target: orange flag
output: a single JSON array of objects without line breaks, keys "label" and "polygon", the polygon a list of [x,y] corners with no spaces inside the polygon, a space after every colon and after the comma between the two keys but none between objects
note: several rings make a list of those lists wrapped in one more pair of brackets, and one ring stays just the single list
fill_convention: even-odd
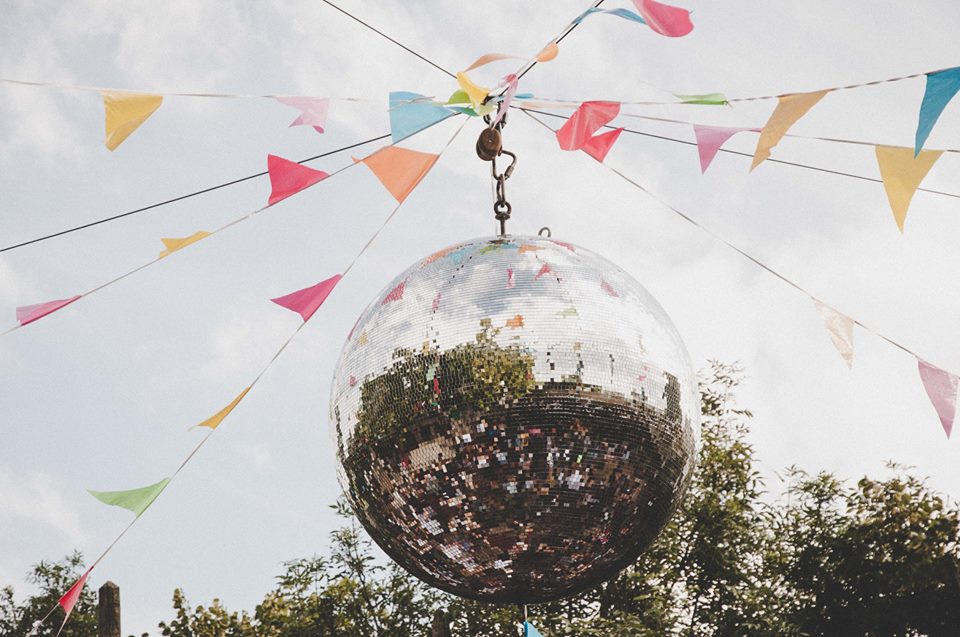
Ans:
[{"label": "orange flag", "polygon": [[105,144],[108,149],[113,151],[160,107],[163,99],[162,95],[101,91],[105,109],[105,123],[106,135]]},{"label": "orange flag", "polygon": [[816,92],[786,95],[779,97],[778,105],[763,128],[755,152],[751,167],[751,171],[771,155],[771,149],[776,146],[792,125],[811,109],[815,104],[827,94],[829,89]]},{"label": "orange flag", "polygon": [[915,157],[913,148],[876,146],[876,154],[883,182],[892,211],[899,229],[903,232],[905,219],[910,202],[916,190],[926,175],[941,155],[943,151],[923,150]]},{"label": "orange flag", "polygon": [[364,162],[398,202],[402,203],[434,165],[440,155],[419,152],[395,146],[388,146],[360,161]]},{"label": "orange flag", "polygon": [[251,388],[247,387],[228,405],[214,415],[195,426],[200,427],[207,427],[214,430],[231,412],[247,394]]},{"label": "orange flag", "polygon": [[187,237],[179,238],[160,238],[166,249],[160,252],[160,258],[165,257],[172,253],[198,241],[210,235],[210,233],[205,231],[199,231]]}]

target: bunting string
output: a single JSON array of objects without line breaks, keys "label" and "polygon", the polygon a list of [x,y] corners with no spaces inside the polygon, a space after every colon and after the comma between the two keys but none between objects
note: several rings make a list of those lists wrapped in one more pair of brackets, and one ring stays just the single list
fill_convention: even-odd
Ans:
[{"label": "bunting string", "polygon": [[[800,168],[877,183],[883,183],[882,179],[822,167],[813,165],[779,159],[771,157],[766,159],[766,163],[775,163]],[[628,128],[623,128],[623,132],[696,147],[696,142],[656,134]],[[555,118],[570,119],[566,116],[541,110],[527,108],[520,106],[515,106],[515,108],[528,114],[536,114]],[[918,191],[955,198],[960,198],[960,193],[917,187]],[[751,158],[755,157],[753,154],[724,148],[720,148],[719,152]],[[615,130],[620,128],[604,124],[604,128]]]},{"label": "bunting string", "polygon": [[[804,135],[792,133],[787,133],[783,136],[799,139],[804,139],[828,142],[874,147],[880,145],[886,145],[879,142],[874,142],[841,138]],[[623,117],[668,123],[679,124],[690,126],[710,126],[710,125],[684,120],[674,119],[631,113],[620,113]],[[937,149],[941,152],[960,154],[960,149]],[[748,132],[759,132],[759,128],[749,128],[745,127],[741,130]]]},{"label": "bunting string", "polygon": [[[300,313],[303,320],[285,340],[246,388],[223,410],[195,426],[206,426],[210,429],[183,460],[171,476],[153,485],[134,490],[114,492],[89,492],[105,503],[129,509],[135,514],[134,518],[107,547],[42,620],[34,628],[34,632],[59,606],[65,610],[65,616],[58,635],[64,626],[89,574],[117,544],[174,478],[183,470],[215,432],[219,425],[269,370],[305,326],[336,286],[349,272],[400,209],[405,201],[405,196],[400,198],[389,214],[344,269],[342,274],[336,275],[316,286],[273,300],[280,305]],[[415,188],[460,134],[468,120],[464,121],[454,132],[426,170],[414,176],[410,189]]]},{"label": "bunting string", "polygon": [[[703,225],[692,217],[676,208],[659,196],[634,179],[628,176],[618,169],[605,163],[601,162],[603,166],[642,192],[668,210],[746,259],[755,265],[806,296],[815,303],[832,309],[833,308],[802,286],[756,258],[725,238]],[[858,319],[844,315],[850,318],[854,325],[859,327],[920,361],[926,360],[918,355],[914,350],[873,329]],[[526,109],[521,109],[527,116],[542,127],[554,134],[557,132]]]},{"label": "bunting string", "polygon": [[[126,272],[68,300],[51,302],[29,307],[36,308],[33,314],[25,317],[18,317],[19,323],[0,333],[0,337],[7,335],[67,305],[86,297],[123,280],[153,265],[183,248],[202,239],[208,238],[250,219],[271,208],[281,200],[271,197],[271,201],[265,205],[247,213],[225,224],[214,230],[204,233],[202,237],[196,239],[192,237],[180,240],[180,245],[172,249],[165,250],[158,256]],[[323,173],[323,180],[332,177],[345,171],[357,164],[351,163],[329,174]],[[371,157],[376,156],[395,147],[396,141],[375,152]],[[434,122],[409,134],[400,140],[406,139],[438,123]],[[306,170],[313,170],[301,166],[296,162],[287,162]],[[310,187],[321,180],[300,188]]]}]

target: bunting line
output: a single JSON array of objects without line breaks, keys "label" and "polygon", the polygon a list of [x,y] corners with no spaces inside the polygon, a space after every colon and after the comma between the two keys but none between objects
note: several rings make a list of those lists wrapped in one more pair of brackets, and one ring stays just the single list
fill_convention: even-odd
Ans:
[{"label": "bunting line", "polygon": [[[157,484],[128,492],[90,492],[98,499],[107,503],[127,508],[135,514],[134,518],[102,553],[41,621],[45,621],[59,606],[65,608],[66,614],[61,630],[69,618],[73,605],[67,606],[61,603],[72,593],[78,596],[90,573],[139,519],[145,511],[161,493],[177,476],[216,431],[221,423],[253,388],[306,325],[317,308],[311,308],[309,314],[301,314],[303,320],[284,342],[247,387],[229,404],[213,416],[194,426],[197,427],[209,427],[210,431],[206,434],[180,464],[174,473]],[[348,273],[403,205],[402,199],[394,207],[381,225],[361,248],[340,275],[336,276],[324,283],[332,282],[317,306],[323,303],[332,291],[334,286]],[[465,119],[449,139],[437,155],[438,160],[454,142],[469,120]],[[140,492],[146,493],[145,498],[131,502],[129,498],[125,498],[126,494]],[[416,185],[422,182],[422,178],[417,180]]]},{"label": "bunting line", "polygon": [[[806,164],[779,159],[771,157],[765,163],[776,163],[846,177],[883,184],[882,179]],[[696,142],[646,132],[628,128],[623,128],[624,132],[652,138],[696,147]],[[516,109],[528,114],[532,113],[555,118],[568,119],[568,116],[519,106],[515,106]],[[917,188],[917,192],[923,192],[955,198],[960,198],[960,193],[956,193],[925,188]],[[742,152],[720,147],[719,152],[731,154],[753,159],[753,153]],[[617,126],[605,125],[604,128],[616,130]]]},{"label": "bunting line", "polygon": [[[676,208],[635,180],[614,167],[604,163],[602,165],[625,181],[638,189],[665,208],[672,212],[698,229],[737,253],[746,259],[804,295],[816,304],[821,304],[836,311],[831,305],[827,304],[806,289],[759,260],[680,210]],[[859,320],[844,313],[847,318],[855,325],[920,361],[928,361],[908,347],[873,329]],[[555,134],[555,130],[523,108],[525,114],[544,128]],[[944,372],[956,377],[956,374],[940,369]]]},{"label": "bunting line", "polygon": [[[155,258],[129,271],[76,296],[70,300],[69,304],[76,302],[101,290],[127,278],[148,267],[164,259],[170,258],[173,254],[181,252],[182,248],[174,251],[163,251]],[[274,204],[269,203],[225,224],[216,229],[204,234],[201,239],[206,239],[243,222],[273,207]],[[0,333],[1,338],[23,327],[33,321],[19,323]],[[356,163],[351,163],[331,173],[321,181],[326,181],[338,174],[353,167]],[[395,147],[396,141],[374,152],[371,156],[374,156],[381,152]],[[402,141],[434,125],[432,124],[401,139]],[[200,239],[195,239],[192,243],[196,243]],[[62,305],[54,309],[61,309]],[[56,310],[51,310],[48,314]]]}]

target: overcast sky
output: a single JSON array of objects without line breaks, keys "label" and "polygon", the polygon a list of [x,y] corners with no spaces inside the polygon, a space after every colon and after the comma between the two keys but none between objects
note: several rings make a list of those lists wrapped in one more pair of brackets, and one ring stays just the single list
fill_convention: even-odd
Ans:
[{"label": "overcast sky", "polygon": [[[362,165],[0,340],[0,582],[28,592],[23,577],[33,563],[79,549],[92,560],[128,522],[130,513],[95,502],[83,489],[113,490],[144,486],[170,474],[203,433],[186,429],[217,411],[247,385],[301,320],[267,301],[340,272],[393,208],[393,200]],[[270,100],[166,98],[160,110],[112,154],[103,146],[103,109],[97,93],[0,84],[0,243],[4,246],[263,170],[268,152],[297,160],[388,132],[387,92],[400,89],[445,97],[457,88],[452,79],[320,2],[19,2],[0,0],[0,77],[146,90],[359,97],[367,101],[333,101],[326,134],[287,126],[297,112]],[[507,190],[514,209],[511,231],[532,234],[546,224],[556,237],[596,250],[634,275],[660,301],[683,335],[697,368],[712,358],[743,363],[749,376],[738,396],[756,414],[752,436],[770,492],[782,490],[775,473],[792,464],[849,478],[884,475],[887,459],[910,465],[947,495],[960,495],[959,446],[945,439],[910,356],[864,331],[857,331],[854,369],[848,372],[809,300],[671,213],[584,154],[561,152],[551,134],[517,114],[505,130],[505,146],[521,157]],[[94,589],[110,578],[122,587],[125,634],[152,631],[169,616],[172,589],[180,585],[194,604],[220,597],[230,609],[251,608],[273,584],[281,561],[323,552],[336,521],[327,507],[338,495],[326,407],[333,365],[348,331],[369,299],[410,263],[447,245],[493,232],[488,168],[472,151],[481,123],[472,121],[306,328],[201,451],[90,578]],[[826,301],[946,369],[960,372],[960,253],[960,200],[917,193],[901,236],[880,184],[769,163],[748,174],[749,158],[720,154],[704,177],[692,146],[624,134],[606,161]],[[520,91],[557,98],[635,100],[664,97],[663,89],[686,93],[722,91],[731,97],[807,91],[960,65],[956,44],[960,15],[953,2],[690,2],[696,30],[678,41],[612,16],[593,16],[562,43],[559,57],[524,76]],[[265,204],[270,184],[262,178],[102,226],[0,255],[0,331],[14,322],[14,307],[79,294],[154,257],[167,238],[215,228]],[[487,52],[533,55],[587,4],[584,0],[472,3],[343,0],[343,6],[444,67],[457,71]],[[910,146],[924,83],[919,79],[829,94],[794,128],[795,133]],[[787,138],[773,156],[877,178],[872,148]],[[734,107],[632,107],[631,112],[731,126],[762,126],[775,104],[764,100]],[[948,106],[926,147],[960,148],[960,102]],[[944,154],[923,186],[956,192],[957,155]],[[404,144],[436,153],[461,123],[458,117]],[[692,141],[690,127],[623,118],[625,126]],[[488,85],[516,66],[511,62],[474,72]],[[343,153],[310,165],[330,172],[351,162]],[[727,146],[752,153],[757,136],[744,132]]]}]

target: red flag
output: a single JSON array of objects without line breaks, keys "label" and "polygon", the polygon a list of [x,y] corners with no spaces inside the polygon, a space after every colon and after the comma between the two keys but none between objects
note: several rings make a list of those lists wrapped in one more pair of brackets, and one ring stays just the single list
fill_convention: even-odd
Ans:
[{"label": "red flag", "polygon": [[624,129],[620,128],[592,137],[583,145],[582,150],[602,164],[606,156],[612,146],[617,140]]},{"label": "red flag", "polygon": [[64,610],[66,614],[64,621],[65,623],[77,602],[88,577],[90,570],[88,569],[71,587],[59,600],[58,603]]},{"label": "red flag", "polygon": [[268,170],[272,188],[272,191],[267,205],[272,205],[328,177],[328,173],[310,168],[274,155],[268,155]]},{"label": "red flag", "polygon": [[382,301],[382,306],[390,302],[395,301],[402,300],[405,288],[405,281],[402,281],[387,294]]},{"label": "red flag", "polygon": [[560,146],[563,150],[577,150],[585,146],[596,131],[614,119],[620,113],[620,106],[619,102],[590,101],[582,103],[570,118],[556,133]]},{"label": "red flag", "polygon": [[305,322],[309,320],[315,312],[323,303],[343,276],[338,274],[313,286],[305,288],[284,296],[270,300],[277,304],[300,314]]},{"label": "red flag", "polygon": [[660,3],[653,0],[633,0],[635,6],[650,28],[657,33],[669,37],[681,37],[690,33],[693,29],[693,25],[690,19],[690,11],[680,8]]},{"label": "red flag", "polygon": [[33,305],[16,307],[16,320],[23,326],[39,319],[81,298],[79,294],[68,299],[56,300]]}]

